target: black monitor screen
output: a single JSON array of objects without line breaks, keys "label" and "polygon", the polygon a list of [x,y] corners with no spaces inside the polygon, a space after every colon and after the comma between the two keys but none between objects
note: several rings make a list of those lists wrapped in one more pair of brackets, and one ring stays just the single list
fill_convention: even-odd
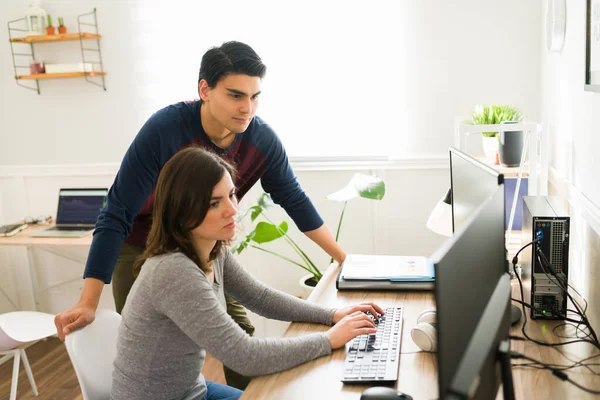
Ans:
[{"label": "black monitor screen", "polygon": [[453,231],[456,232],[483,202],[496,190],[500,180],[504,178],[495,170],[470,156],[452,147],[450,149],[450,163],[451,179],[452,199]]},{"label": "black monitor screen", "polygon": [[[504,241],[504,192],[503,175],[456,149],[451,149],[451,165],[453,202],[456,206],[454,236],[434,254],[437,319],[439,386],[441,400],[448,396],[457,380],[464,382],[471,378],[479,384],[472,398],[495,398],[499,383],[496,373],[496,349],[499,341],[507,337],[510,320],[510,284],[502,289],[505,300],[491,304],[491,299],[497,291],[501,280],[506,280],[506,259]],[[473,364],[473,358],[480,360],[480,368],[472,377],[469,373],[458,376],[459,371],[464,371],[464,364],[467,360]],[[485,313],[488,329],[483,337],[475,337],[486,328],[481,326]],[[485,341],[487,346],[480,346]]]},{"label": "black monitor screen", "polygon": [[[489,299],[492,295],[500,278],[506,271],[504,245],[504,195],[503,184],[496,188],[496,193],[481,205],[454,235],[447,247],[442,247],[434,257],[436,280],[436,295],[440,397],[446,393],[471,340]],[[505,310],[498,310],[498,317],[503,318]],[[482,385],[486,375],[482,374]]]},{"label": "black monitor screen", "polygon": [[57,224],[95,224],[101,210],[106,203],[107,189],[61,189],[59,193],[59,200],[57,216]]}]

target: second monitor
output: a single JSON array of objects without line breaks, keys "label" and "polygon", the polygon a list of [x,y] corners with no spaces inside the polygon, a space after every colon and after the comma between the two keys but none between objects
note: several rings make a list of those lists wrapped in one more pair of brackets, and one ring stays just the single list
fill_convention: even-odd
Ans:
[{"label": "second monitor", "polygon": [[[454,236],[435,253],[434,260],[436,279],[437,336],[438,345],[439,393],[440,399],[460,399],[465,398],[484,399],[495,398],[501,381],[503,382],[505,400],[513,398],[512,378],[508,353],[508,336],[510,325],[510,279],[506,271],[506,256],[504,242],[504,188],[502,176],[496,172],[480,166],[469,156],[453,148],[451,152],[453,187],[462,191],[459,198],[461,207],[456,204]],[[466,197],[466,191],[473,185],[477,186]]]}]

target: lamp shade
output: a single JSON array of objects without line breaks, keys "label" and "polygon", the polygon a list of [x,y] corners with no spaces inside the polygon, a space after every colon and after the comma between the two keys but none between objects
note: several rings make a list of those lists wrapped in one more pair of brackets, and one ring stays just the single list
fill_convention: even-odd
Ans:
[{"label": "lamp shade", "polygon": [[448,189],[446,195],[441,199],[440,199],[431,213],[426,225],[431,230],[441,235],[451,237],[452,235],[452,220],[451,189]]}]

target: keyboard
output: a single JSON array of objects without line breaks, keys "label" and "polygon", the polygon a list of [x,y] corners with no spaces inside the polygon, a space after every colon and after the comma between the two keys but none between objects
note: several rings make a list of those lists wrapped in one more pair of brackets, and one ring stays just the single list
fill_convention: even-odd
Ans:
[{"label": "keyboard", "polygon": [[377,322],[372,315],[368,314],[375,323],[378,331],[374,334],[361,335],[346,344],[346,355],[343,375],[341,381],[345,383],[390,382],[394,382],[398,379],[399,358],[403,320],[403,307],[387,307],[383,316]]}]

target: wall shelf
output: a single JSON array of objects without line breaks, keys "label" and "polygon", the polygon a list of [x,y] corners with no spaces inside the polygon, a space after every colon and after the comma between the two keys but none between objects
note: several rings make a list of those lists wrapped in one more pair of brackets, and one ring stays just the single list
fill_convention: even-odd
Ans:
[{"label": "wall shelf", "polygon": [[[22,34],[28,30],[24,28],[26,22],[25,18],[7,22],[15,78],[17,85],[35,91],[40,94],[40,80],[45,80],[69,78],[84,78],[87,82],[100,87],[106,91],[105,79],[106,73],[103,68],[102,56],[100,46],[100,40],[102,36],[98,33],[98,29],[96,9],[91,12],[83,14],[77,16],[78,32],[52,35],[42,35],[13,37],[13,34]],[[94,64],[94,71],[82,72],[77,71],[56,73],[28,74],[23,74],[24,70],[30,71],[30,64],[36,62],[34,44],[39,44],[55,42],[66,42],[69,41],[79,41],[80,47],[82,64]],[[96,43],[95,47],[83,44],[83,40],[92,40]],[[22,81],[35,81],[35,87],[20,83]],[[81,26],[92,27],[92,32],[84,32]],[[25,45],[30,52],[23,51]],[[16,45],[19,51],[14,50]]]},{"label": "wall shelf", "polygon": [[[521,167],[516,167],[518,176],[518,169],[523,167],[522,172],[527,171],[529,178],[528,195],[532,196],[543,195],[547,195],[548,191],[548,158],[549,150],[548,127],[538,122],[521,122],[517,124],[477,125],[468,124],[464,122],[470,117],[455,117],[455,136],[454,145],[461,150],[469,153],[467,146],[467,136],[484,132],[517,131],[524,131],[528,140],[527,153],[527,157],[522,159]],[[493,166],[495,169],[499,166]]]},{"label": "wall shelf", "polygon": [[[518,201],[520,194],[520,184],[525,172],[525,168],[527,164],[527,195],[532,196],[548,195],[548,158],[549,151],[548,128],[541,123],[533,122],[521,122],[513,124],[473,125],[466,123],[469,117],[455,117],[455,146],[468,153],[467,148],[467,136],[471,134],[480,134],[484,132],[519,131],[525,132],[524,151],[520,166],[516,168],[517,172],[516,176],[517,180],[514,192],[508,225],[507,242],[511,240],[512,229]],[[505,167],[491,166],[499,170],[513,173],[514,169],[502,169]]]},{"label": "wall shelf", "polygon": [[77,78],[89,76],[90,77],[101,76],[105,76],[107,72],[66,72],[64,73],[48,73],[28,75],[16,76],[15,79],[20,80],[37,80],[54,79],[73,78]]},{"label": "wall shelf", "polygon": [[50,35],[36,36],[29,36],[18,38],[13,38],[9,39],[10,42],[15,43],[34,43],[57,42],[65,41],[84,40],[99,39],[103,36],[96,34],[85,32],[80,33],[71,33]]},{"label": "wall shelf", "polygon": [[[501,165],[495,164],[492,159],[487,157],[474,155],[474,157],[483,163],[503,174],[507,178],[513,178],[518,177],[519,167],[508,167]],[[525,178],[529,176],[529,162],[526,160],[523,166],[522,177]]]}]

